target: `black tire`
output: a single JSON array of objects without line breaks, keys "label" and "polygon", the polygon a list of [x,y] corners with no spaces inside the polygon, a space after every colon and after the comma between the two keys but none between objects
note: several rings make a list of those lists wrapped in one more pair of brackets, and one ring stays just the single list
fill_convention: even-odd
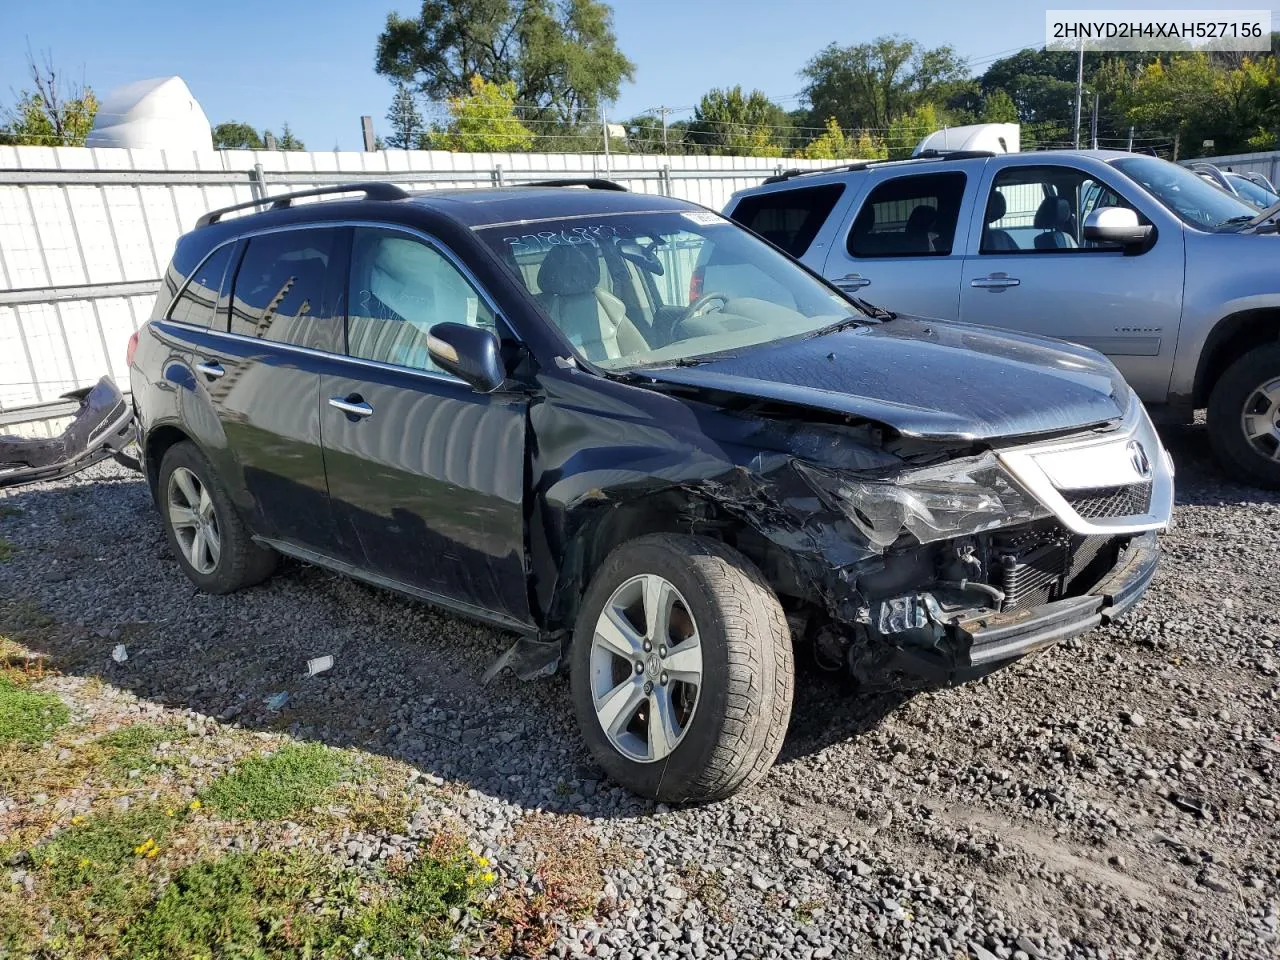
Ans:
[{"label": "black tire", "polygon": [[[205,593],[226,594],[262,582],[273,572],[279,559],[276,552],[254,542],[219,478],[201,451],[189,440],[174,445],[166,451],[160,466],[157,497],[169,546],[186,576]],[[172,476],[180,467],[190,471],[207,491],[211,500],[220,542],[219,556],[213,569],[208,572],[199,571],[187,557],[179,541],[168,509],[168,493]]]},{"label": "black tire", "polygon": [[[571,656],[571,684],[575,710],[584,738],[595,759],[615,782],[642,796],[673,803],[712,801],[725,798],[763,778],[780,753],[790,717],[794,684],[793,650],[790,632],[778,598],[749,559],[721,543],[694,536],[655,534],[630,541],[613,550],[589,586],[575,627]],[[679,742],[665,759],[648,762],[632,760],[611,743],[597,715],[592,694],[591,648],[598,617],[616,590],[631,579],[645,573],[659,575],[678,590],[694,620],[702,647],[702,683],[698,689],[696,706]]]},{"label": "black tire", "polygon": [[1261,386],[1280,377],[1280,343],[1271,343],[1251,350],[1233,362],[1216,382],[1209,399],[1207,421],[1211,446],[1221,466],[1233,477],[1270,489],[1280,489],[1280,460],[1258,449],[1245,434],[1242,418],[1248,404]]}]

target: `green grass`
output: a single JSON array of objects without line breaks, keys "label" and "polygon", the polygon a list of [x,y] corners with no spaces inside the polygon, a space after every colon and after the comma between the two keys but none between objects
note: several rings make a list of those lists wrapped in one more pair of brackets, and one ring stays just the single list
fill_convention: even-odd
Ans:
[{"label": "green grass", "polygon": [[290,744],[266,757],[250,757],[241,762],[237,769],[216,779],[204,793],[204,801],[224,815],[257,820],[280,820],[322,803],[350,770],[350,765],[335,751],[315,744],[295,745]]},{"label": "green grass", "polygon": [[0,538],[0,563],[6,562],[11,559],[16,548],[11,542],[3,538]]},{"label": "green grass", "polygon": [[33,691],[17,685],[0,673],[0,745],[13,744],[38,745],[46,740],[70,719],[67,706],[54,694]]},{"label": "green grass", "polygon": [[198,862],[179,871],[151,909],[131,923],[121,942],[121,955],[138,960],[195,960],[202,957],[343,958],[358,955],[374,957],[437,958],[457,956],[452,942],[459,928],[448,916],[451,909],[470,911],[476,894],[484,889],[459,856],[441,861],[426,855],[398,877],[381,877],[373,885],[315,855],[262,852]]},{"label": "green grass", "polygon": [[173,761],[156,757],[155,752],[160,744],[166,742],[182,742],[188,735],[184,727],[175,724],[163,725],[141,723],[123,727],[100,738],[96,743],[105,750],[105,764],[108,772],[116,778],[125,778],[132,770],[140,770],[143,776],[160,768],[171,769],[176,765]]}]

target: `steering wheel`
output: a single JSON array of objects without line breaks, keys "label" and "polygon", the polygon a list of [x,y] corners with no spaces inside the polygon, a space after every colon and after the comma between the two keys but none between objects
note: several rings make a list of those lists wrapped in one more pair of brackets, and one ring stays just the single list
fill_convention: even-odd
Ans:
[{"label": "steering wheel", "polygon": [[686,322],[702,314],[711,303],[720,302],[722,307],[729,301],[728,295],[718,292],[709,292],[699,297],[688,307],[677,321],[672,326],[673,332],[678,329]]}]

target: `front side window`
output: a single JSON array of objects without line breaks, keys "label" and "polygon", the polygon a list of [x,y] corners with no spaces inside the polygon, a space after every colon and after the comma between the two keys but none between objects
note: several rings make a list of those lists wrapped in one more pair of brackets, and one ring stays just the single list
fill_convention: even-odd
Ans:
[{"label": "front side window", "polygon": [[1256,209],[1211,184],[1184,167],[1153,157],[1134,156],[1116,160],[1111,165],[1144,188],[1185,223],[1201,230],[1212,231],[1236,228],[1256,216]]},{"label": "front side window", "polygon": [[799,258],[806,252],[845,189],[843,184],[835,183],[773,191],[744,197],[732,211],[732,219],[784,250],[792,256]]},{"label": "front side window", "polygon": [[235,278],[230,323],[231,333],[332,352],[340,351],[342,323],[331,306],[326,304],[326,289],[336,289],[338,285],[330,279],[329,268],[334,259],[339,233],[337,229],[304,229],[283,231],[250,237]]},{"label": "front side window", "polygon": [[899,177],[885,181],[874,187],[858,214],[848,237],[847,248],[850,255],[856,258],[943,256],[951,254],[967,177],[963,172],[954,172]]},{"label": "front side window", "polygon": [[[1119,251],[1123,246],[1086,240],[1081,230],[1088,214],[1103,207],[1133,207],[1109,186],[1075,167],[1048,166],[1012,167],[999,172],[994,179],[986,200],[984,225],[979,253],[997,255],[1013,253],[1060,253],[1090,251]],[[1140,222],[1149,222],[1138,210]]]},{"label": "front side window", "polygon": [[477,229],[478,236],[495,252],[579,356],[612,371],[671,364],[675,361],[743,349],[811,332],[834,322],[862,316],[850,302],[754,235],[708,210],[610,214]]},{"label": "front side window", "polygon": [[206,328],[210,326],[216,310],[224,276],[234,248],[234,243],[229,243],[220,247],[207,257],[193,272],[179,296],[174,302],[166,319],[174,322]]},{"label": "front side window", "polygon": [[348,353],[354,357],[431,372],[442,372],[432,361],[427,350],[428,330],[437,323],[452,322],[495,329],[495,315],[453,263],[430,245],[400,232],[377,228],[356,228],[352,247],[347,328]]}]

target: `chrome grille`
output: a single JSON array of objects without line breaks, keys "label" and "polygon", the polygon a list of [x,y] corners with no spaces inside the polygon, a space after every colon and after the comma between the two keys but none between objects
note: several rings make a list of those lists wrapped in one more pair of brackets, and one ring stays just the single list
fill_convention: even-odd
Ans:
[{"label": "chrome grille", "polygon": [[1150,505],[1152,485],[1150,480],[1136,483],[1114,486],[1058,491],[1068,504],[1084,519],[1104,519],[1142,515],[1148,511]]}]

